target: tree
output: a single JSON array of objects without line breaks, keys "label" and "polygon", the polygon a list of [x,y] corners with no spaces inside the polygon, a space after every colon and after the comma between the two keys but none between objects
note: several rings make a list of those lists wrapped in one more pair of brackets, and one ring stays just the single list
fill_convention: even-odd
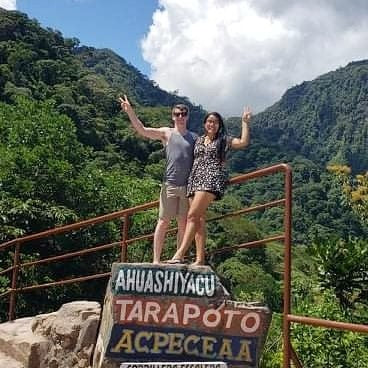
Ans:
[{"label": "tree", "polygon": [[347,166],[341,165],[331,165],[327,167],[328,171],[332,172],[340,185],[341,185],[343,194],[345,195],[345,198],[350,204],[356,213],[361,219],[364,224],[368,226],[368,171],[362,174],[359,174],[354,177],[351,176],[351,168]]},{"label": "tree", "polygon": [[[351,367],[368,368],[368,360],[367,345],[368,339],[366,335],[352,332],[322,328],[294,323],[291,330],[292,344],[296,352],[304,367],[313,368],[322,368]],[[359,322],[342,309],[336,299],[334,293],[330,290],[321,293],[317,285],[313,285],[308,296],[305,300],[301,300],[298,305],[293,311],[294,314],[312,316],[318,318],[350,322]],[[368,315],[365,312],[365,320]]]},{"label": "tree", "polygon": [[[0,129],[2,133],[0,137],[0,154],[2,158],[0,162],[0,198],[3,212],[2,226],[8,229],[3,235],[3,240],[16,234],[28,233],[66,222],[76,218],[75,212],[70,208],[67,195],[71,180],[78,174],[81,163],[88,155],[88,151],[77,141],[74,127],[71,121],[65,116],[55,113],[51,104],[47,103],[35,103],[23,98],[19,98],[15,106],[1,104]],[[9,226],[15,228],[11,232]],[[55,211],[49,211],[52,207]]]},{"label": "tree", "polygon": [[359,308],[359,304],[364,304],[368,307],[368,241],[360,239],[352,238],[347,240],[334,238],[320,240],[311,247],[312,254],[316,259],[318,266],[318,275],[322,286],[326,289],[333,290],[342,307],[346,310]]}]

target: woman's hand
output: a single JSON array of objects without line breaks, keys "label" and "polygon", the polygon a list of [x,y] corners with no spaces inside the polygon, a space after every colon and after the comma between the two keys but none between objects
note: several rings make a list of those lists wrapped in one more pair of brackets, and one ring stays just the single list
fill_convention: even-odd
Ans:
[{"label": "woman's hand", "polygon": [[250,107],[245,107],[243,113],[242,118],[242,122],[248,124],[249,124],[252,116],[252,113]]},{"label": "woman's hand", "polygon": [[249,125],[251,119],[252,113],[250,109],[250,107],[245,107],[243,112],[242,119],[241,134],[240,138],[233,138],[231,142],[231,148],[235,149],[239,149],[243,148],[249,144],[249,140],[250,140],[249,136],[250,132]]}]

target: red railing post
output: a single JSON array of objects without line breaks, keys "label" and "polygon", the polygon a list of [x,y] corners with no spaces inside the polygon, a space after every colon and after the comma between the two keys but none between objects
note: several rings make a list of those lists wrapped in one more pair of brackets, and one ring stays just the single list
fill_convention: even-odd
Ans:
[{"label": "red railing post", "polygon": [[130,218],[128,214],[125,214],[122,228],[121,233],[121,262],[127,262],[127,242],[129,234]]},{"label": "red railing post", "polygon": [[13,267],[12,278],[11,287],[10,298],[9,307],[8,320],[11,321],[15,319],[16,295],[17,297],[17,282],[19,271],[20,249],[20,242],[16,242],[15,249],[13,259]]},{"label": "red railing post", "polygon": [[284,183],[285,196],[284,229],[285,233],[284,246],[284,295],[283,318],[283,343],[284,347],[283,360],[283,368],[290,368],[291,351],[290,332],[290,322],[287,317],[290,313],[291,289],[291,234],[292,224],[291,220],[292,216],[291,212],[292,210],[292,178],[290,166],[285,166],[285,185]]},{"label": "red railing post", "polygon": [[303,368],[302,364],[297,355],[293,347],[290,342],[290,347],[291,359],[294,364],[296,368]]}]

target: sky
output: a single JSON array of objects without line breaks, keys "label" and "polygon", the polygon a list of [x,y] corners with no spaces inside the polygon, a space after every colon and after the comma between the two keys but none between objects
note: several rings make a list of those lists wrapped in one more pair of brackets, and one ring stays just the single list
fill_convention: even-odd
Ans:
[{"label": "sky", "polygon": [[244,106],[250,106],[254,112],[258,112],[278,101],[286,90],[307,80],[312,80],[320,75],[344,66],[353,61],[368,59],[368,0],[360,0],[188,0],[0,0],[0,6],[21,11],[38,20],[42,26],[59,30],[66,37],[77,37],[82,44],[99,48],[110,48],[136,67],[165,90],[187,96],[193,103],[202,105],[206,110],[219,112],[227,116],[240,116]]}]

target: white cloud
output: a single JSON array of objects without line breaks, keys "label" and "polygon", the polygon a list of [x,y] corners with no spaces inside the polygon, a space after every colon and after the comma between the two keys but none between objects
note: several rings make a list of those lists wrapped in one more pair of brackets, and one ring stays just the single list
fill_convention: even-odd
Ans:
[{"label": "white cloud", "polygon": [[179,90],[179,94],[188,96],[192,101],[203,106],[206,110],[216,110],[227,115],[240,115],[244,104],[249,105],[256,111],[260,111],[280,98],[287,88],[344,65],[351,61],[368,58],[368,50],[366,43],[368,36],[368,0],[322,2],[318,0],[301,1],[267,0],[160,0],[160,8],[154,13],[153,22],[146,37],[142,41],[142,48],[144,59],[152,65],[152,78],[163,88],[170,91]]},{"label": "white cloud", "polygon": [[16,0],[0,0],[0,7],[1,7],[7,10],[16,10]]}]

